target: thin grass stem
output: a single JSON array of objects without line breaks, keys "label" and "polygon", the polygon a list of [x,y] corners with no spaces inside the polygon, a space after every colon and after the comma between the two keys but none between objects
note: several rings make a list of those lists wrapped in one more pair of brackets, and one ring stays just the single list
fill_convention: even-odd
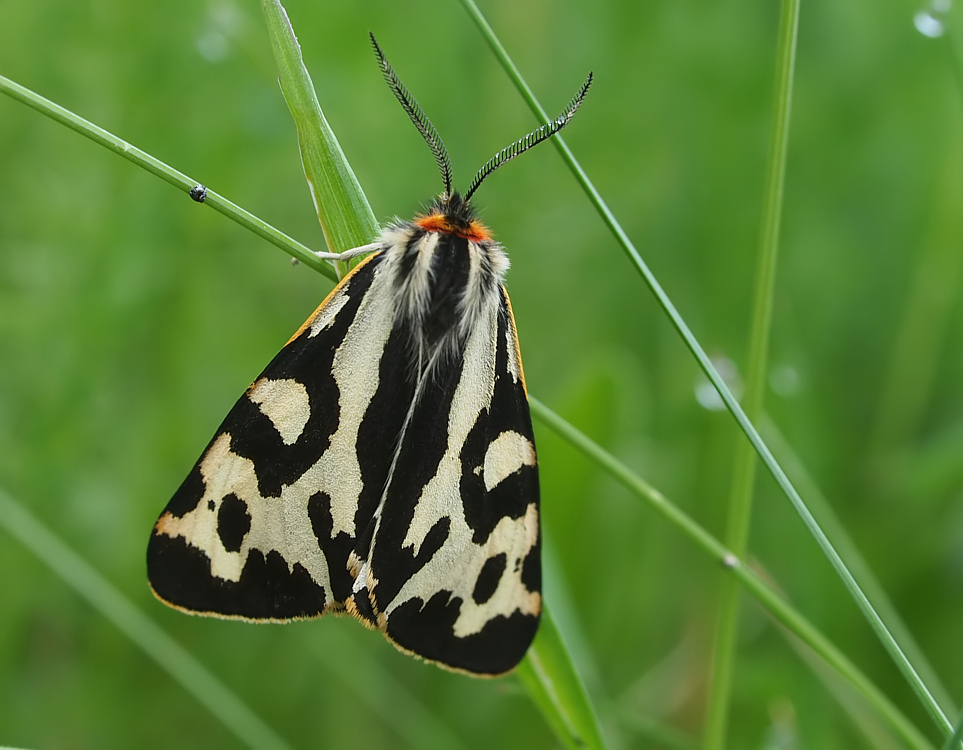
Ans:
[{"label": "thin grass stem", "polygon": [[[124,140],[55,103],[5,77],[0,74],[0,91],[123,157],[188,194],[197,186],[198,182]],[[306,246],[294,240],[254,215],[231,202],[208,187],[203,205],[214,209],[278,247],[301,262],[336,281],[338,277],[331,265],[320,259]]]}]

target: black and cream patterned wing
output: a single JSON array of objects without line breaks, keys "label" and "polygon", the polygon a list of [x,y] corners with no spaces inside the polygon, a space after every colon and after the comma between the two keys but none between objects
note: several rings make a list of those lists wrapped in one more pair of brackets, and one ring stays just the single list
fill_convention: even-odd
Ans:
[{"label": "black and cream patterned wing", "polygon": [[[405,410],[381,411],[372,431],[370,405],[378,389],[379,364],[391,331],[394,312],[379,253],[359,264],[332,292],[233,407],[195,467],[173,497],[155,525],[148,547],[148,575],[154,593],[163,601],[187,612],[243,619],[283,621],[342,610],[353,581],[346,561],[356,542],[357,531],[366,527],[386,481],[388,465],[363,473],[356,452],[359,432],[365,432],[368,449],[391,455]],[[395,385],[398,401],[411,403],[411,390],[403,383]]]},{"label": "black and cream patterned wing", "polygon": [[358,578],[348,609],[381,630],[400,648],[452,669],[493,676],[511,670],[524,655],[537,629],[541,607],[538,504],[539,494],[534,439],[513,317],[507,295],[502,288],[491,306],[476,321],[463,350],[433,373],[414,406],[380,509],[376,511],[368,531],[360,534],[356,560]]}]

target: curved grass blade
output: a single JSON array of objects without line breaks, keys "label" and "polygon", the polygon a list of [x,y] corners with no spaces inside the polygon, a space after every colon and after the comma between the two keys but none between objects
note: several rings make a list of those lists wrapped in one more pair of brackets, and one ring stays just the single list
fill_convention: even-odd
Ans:
[{"label": "curved grass blade", "polygon": [[58,537],[6,492],[0,489],[0,523],[26,548],[42,561],[63,581],[151,658],[202,705],[223,723],[243,744],[255,750],[289,750],[290,746],[246,704],[188,651],[163,630]]},{"label": "curved grass blade", "polygon": [[[329,250],[338,253],[369,243],[379,230],[376,219],[359,183],[321,109],[312,80],[303,63],[300,47],[284,7],[276,0],[262,0],[262,6],[278,68],[280,86],[296,126],[304,172]],[[339,263],[339,276],[343,275],[347,265]]]},{"label": "curved grass blade", "polygon": [[565,646],[560,633],[547,606],[543,606],[541,620],[536,637],[525,658],[516,670],[516,674],[560,740],[565,746],[574,750],[581,748],[600,749],[605,747],[597,717],[589,700],[588,695]]}]

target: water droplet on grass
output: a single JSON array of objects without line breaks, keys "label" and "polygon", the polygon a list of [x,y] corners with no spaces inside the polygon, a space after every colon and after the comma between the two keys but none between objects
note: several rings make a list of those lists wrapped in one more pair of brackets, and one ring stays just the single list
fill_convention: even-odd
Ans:
[{"label": "water droplet on grass", "polygon": [[914,24],[917,30],[924,35],[931,38],[936,38],[942,36],[945,30],[943,23],[928,12],[926,11],[920,11],[914,15]]}]

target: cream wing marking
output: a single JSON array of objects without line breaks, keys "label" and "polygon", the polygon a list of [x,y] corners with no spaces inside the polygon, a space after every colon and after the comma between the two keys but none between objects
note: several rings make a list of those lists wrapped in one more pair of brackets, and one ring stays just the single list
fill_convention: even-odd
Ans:
[{"label": "cream wing marking", "polygon": [[489,446],[486,452],[484,466],[484,478],[486,490],[490,491],[505,479],[523,467],[536,465],[536,457],[534,447],[528,439],[514,431],[505,431],[500,434]]},{"label": "cream wing marking", "polygon": [[293,379],[272,380],[268,378],[261,378],[252,386],[247,395],[250,400],[259,406],[260,411],[270,420],[286,445],[292,445],[297,441],[310,417],[310,406],[308,394],[305,386]]},{"label": "cream wing marking", "polygon": [[343,288],[334,293],[327,303],[320,308],[309,322],[308,326],[310,330],[309,336],[313,337],[332,324],[339,311],[343,308],[349,298]]},{"label": "cream wing marking", "polygon": [[319,489],[331,497],[332,538],[341,531],[356,537],[355,514],[363,485],[356,450],[359,427],[379,384],[379,363],[394,320],[394,305],[392,264],[384,262],[375,270],[373,280],[341,345],[337,350],[333,361],[332,374],[339,390],[339,410],[338,429],[331,437],[329,447],[314,466],[295,485],[303,485],[308,497]]}]

